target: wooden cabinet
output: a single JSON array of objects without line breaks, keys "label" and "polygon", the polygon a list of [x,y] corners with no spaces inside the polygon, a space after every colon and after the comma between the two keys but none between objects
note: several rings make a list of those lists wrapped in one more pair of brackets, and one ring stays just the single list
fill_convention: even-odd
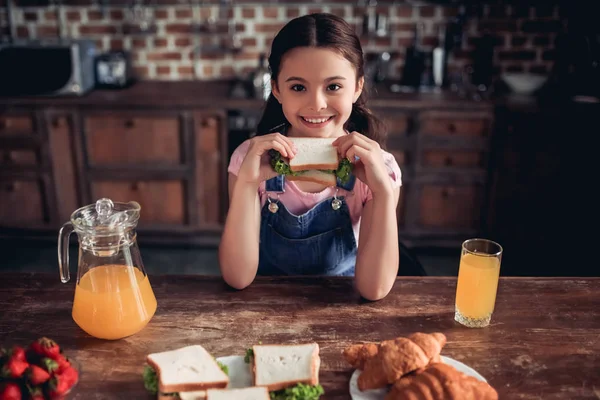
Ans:
[{"label": "wooden cabinet", "polygon": [[45,211],[45,202],[43,186],[42,182],[38,180],[32,180],[0,178],[0,220],[4,226],[12,228],[39,227],[46,225],[48,219]]},{"label": "wooden cabinet", "polygon": [[450,104],[446,109],[433,109],[421,108],[402,111],[389,107],[374,109],[375,113],[382,118],[388,129],[387,150],[394,155],[402,171],[403,185],[397,212],[400,238],[409,246],[459,246],[464,239],[474,236],[481,231],[482,217],[485,207],[485,195],[493,117],[493,110],[483,108],[479,110],[452,109]]}]

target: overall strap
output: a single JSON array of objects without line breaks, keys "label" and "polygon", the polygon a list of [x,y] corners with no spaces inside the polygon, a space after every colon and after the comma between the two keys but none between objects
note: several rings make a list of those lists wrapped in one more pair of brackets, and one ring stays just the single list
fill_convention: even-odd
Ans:
[{"label": "overall strap", "polygon": [[285,176],[283,175],[279,175],[275,177],[270,179],[265,182],[265,188],[266,192],[270,192],[281,193],[285,192]]}]

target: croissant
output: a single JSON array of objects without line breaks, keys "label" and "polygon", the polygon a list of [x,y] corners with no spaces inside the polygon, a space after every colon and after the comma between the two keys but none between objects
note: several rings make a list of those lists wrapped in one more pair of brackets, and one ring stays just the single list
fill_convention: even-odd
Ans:
[{"label": "croissant", "polygon": [[441,333],[428,334],[424,333],[414,333],[407,337],[401,337],[391,340],[384,341],[380,343],[377,353],[364,361],[364,368],[358,379],[358,386],[361,391],[384,387],[395,382],[403,376],[414,371],[424,368],[432,362],[439,362],[441,350],[446,343],[446,336]]},{"label": "croissant", "polygon": [[342,353],[348,363],[353,367],[362,370],[364,369],[364,365],[367,360],[373,358],[378,352],[379,345],[376,343],[366,343],[364,344],[358,344],[352,345],[344,349]]},{"label": "croissant", "polygon": [[385,400],[498,400],[498,395],[496,390],[487,383],[465,374],[446,364],[440,363],[433,363],[422,372],[408,375],[396,381],[390,392],[386,395]]}]

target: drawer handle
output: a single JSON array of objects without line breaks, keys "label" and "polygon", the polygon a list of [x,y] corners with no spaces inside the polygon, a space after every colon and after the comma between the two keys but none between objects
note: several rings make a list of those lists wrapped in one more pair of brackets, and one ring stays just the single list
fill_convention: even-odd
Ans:
[{"label": "drawer handle", "polygon": [[4,120],[0,120],[0,130],[3,129],[4,129],[8,127],[8,122]]},{"label": "drawer handle", "polygon": [[130,129],[134,127],[135,125],[134,121],[130,119],[131,120],[126,120],[124,124],[126,128]]},{"label": "drawer handle", "polygon": [[456,127],[454,123],[449,123],[448,126],[448,131],[451,133],[455,133],[456,131]]},{"label": "drawer handle", "polygon": [[444,164],[447,166],[451,166],[453,165],[453,161],[452,157],[448,156],[447,156],[444,161]]},{"label": "drawer handle", "polygon": [[446,198],[450,197],[451,193],[450,194],[450,190],[446,189],[443,189],[441,193],[442,198],[446,199]]},{"label": "drawer handle", "polygon": [[3,156],[3,161],[8,164],[13,163],[15,160],[15,158],[11,151],[6,151]]},{"label": "drawer handle", "polygon": [[131,185],[131,189],[134,191],[138,191],[144,188],[144,183],[140,182],[135,182]]},{"label": "drawer handle", "polygon": [[5,185],[5,191],[9,193],[11,193],[15,192],[17,188],[17,184],[14,182],[10,182]]},{"label": "drawer handle", "polygon": [[59,128],[61,125],[61,119],[57,117],[55,117],[54,119],[53,117],[52,124],[53,128]]},{"label": "drawer handle", "polygon": [[202,127],[207,128],[216,126],[216,122],[214,118],[207,118],[203,120],[202,119],[201,125]]}]

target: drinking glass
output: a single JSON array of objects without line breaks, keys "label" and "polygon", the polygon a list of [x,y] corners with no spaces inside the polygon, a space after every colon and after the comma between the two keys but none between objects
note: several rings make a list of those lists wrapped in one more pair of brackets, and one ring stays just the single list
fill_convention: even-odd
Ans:
[{"label": "drinking glass", "polygon": [[455,320],[465,326],[475,328],[485,327],[489,325],[495,304],[501,261],[503,250],[499,244],[487,239],[476,238],[464,241],[462,247],[456,292],[455,307]]}]

